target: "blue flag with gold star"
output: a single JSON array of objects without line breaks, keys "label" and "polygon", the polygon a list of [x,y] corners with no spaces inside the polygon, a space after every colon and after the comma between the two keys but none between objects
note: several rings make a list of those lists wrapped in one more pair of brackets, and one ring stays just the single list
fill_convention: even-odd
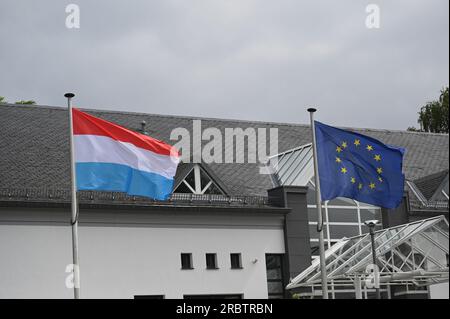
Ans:
[{"label": "blue flag with gold star", "polygon": [[316,121],[315,126],[319,175],[321,190],[321,197],[323,201],[343,197],[386,208],[396,208],[401,203],[404,190],[404,175],[402,171],[402,164],[405,151],[403,148],[387,145],[373,138],[353,132],[332,127]]}]

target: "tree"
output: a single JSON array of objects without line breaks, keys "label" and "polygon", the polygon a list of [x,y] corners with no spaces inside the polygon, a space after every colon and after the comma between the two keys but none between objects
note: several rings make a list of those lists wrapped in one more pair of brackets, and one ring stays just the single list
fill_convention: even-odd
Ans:
[{"label": "tree", "polygon": [[21,101],[16,101],[15,104],[31,105],[33,105],[37,103],[33,100],[19,100]]},{"label": "tree", "polygon": [[[15,104],[32,105],[36,104],[37,103],[33,100],[19,100],[21,101],[16,101]],[[0,103],[8,103],[5,98],[6,97],[0,96]]]},{"label": "tree", "polygon": [[409,131],[434,132],[432,133],[449,133],[449,87],[445,87],[447,88],[442,89],[439,99],[428,103],[421,108],[419,114],[418,122],[420,125],[420,131],[412,127],[408,128]]},{"label": "tree", "polygon": [[416,128],[417,127],[410,126],[412,127],[408,127],[407,130],[407,131],[414,132],[421,132],[421,130]]}]

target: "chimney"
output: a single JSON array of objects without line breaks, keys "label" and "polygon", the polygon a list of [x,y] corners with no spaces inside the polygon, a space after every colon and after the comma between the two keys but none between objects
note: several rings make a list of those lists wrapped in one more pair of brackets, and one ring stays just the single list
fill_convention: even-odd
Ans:
[{"label": "chimney", "polygon": [[141,123],[141,129],[139,130],[142,134],[147,135],[148,135],[148,132],[146,130],[146,124],[147,124],[145,120],[144,119]]}]

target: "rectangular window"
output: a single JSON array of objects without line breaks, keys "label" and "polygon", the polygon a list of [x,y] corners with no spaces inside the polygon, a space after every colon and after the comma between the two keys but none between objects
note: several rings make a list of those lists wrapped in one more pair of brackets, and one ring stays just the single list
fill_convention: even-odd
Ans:
[{"label": "rectangular window", "polygon": [[357,223],[359,222],[358,215],[358,211],[357,206],[354,206],[354,208],[328,208],[328,218],[330,222],[338,222],[353,223]]},{"label": "rectangular window", "polygon": [[311,256],[318,256],[319,254],[319,243],[317,242],[312,242],[310,243],[311,245]]},{"label": "rectangular window", "polygon": [[234,269],[242,269],[242,261],[241,254],[239,253],[232,253],[230,254],[231,268]]},{"label": "rectangular window", "polygon": [[181,268],[186,270],[193,269],[192,256],[192,254],[190,253],[182,253],[181,256]]},{"label": "rectangular window", "polygon": [[[309,225],[310,239],[317,239],[319,238],[319,234],[317,231],[317,224],[311,224]],[[323,228],[324,239],[328,239],[327,224],[324,223]]]},{"label": "rectangular window", "polygon": [[218,269],[217,264],[217,254],[213,253],[207,253],[206,256],[206,268],[209,269]]},{"label": "rectangular window", "polygon": [[284,287],[285,285],[283,273],[284,269],[283,268],[283,255],[275,254],[267,254],[266,257],[267,284],[268,288],[268,299],[279,299],[284,297]]},{"label": "rectangular window", "polygon": [[330,225],[330,235],[331,239],[340,239],[344,237],[348,237],[347,238],[359,235],[359,228],[358,226],[350,225]]},{"label": "rectangular window", "polygon": [[381,209],[362,209],[360,210],[361,214],[361,221],[363,222],[366,220],[376,219],[381,220],[382,218],[381,213]]}]

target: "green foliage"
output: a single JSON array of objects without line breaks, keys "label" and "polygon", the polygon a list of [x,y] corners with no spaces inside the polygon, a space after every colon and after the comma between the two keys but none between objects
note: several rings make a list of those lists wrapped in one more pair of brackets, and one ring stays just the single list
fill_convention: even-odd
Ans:
[{"label": "green foliage", "polygon": [[29,105],[33,105],[37,103],[33,100],[19,100],[21,101],[16,101],[15,104]]},{"label": "green foliage", "polygon": [[429,102],[420,109],[418,121],[420,125],[420,130],[413,127],[408,128],[408,131],[433,132],[431,133],[449,133],[449,88],[447,87],[441,90],[440,99],[433,101]]},{"label": "green foliage", "polygon": [[[15,104],[30,105],[34,105],[37,103],[33,100],[19,100],[21,101],[16,101]],[[8,103],[5,98],[6,97],[0,96],[0,103]]]}]

